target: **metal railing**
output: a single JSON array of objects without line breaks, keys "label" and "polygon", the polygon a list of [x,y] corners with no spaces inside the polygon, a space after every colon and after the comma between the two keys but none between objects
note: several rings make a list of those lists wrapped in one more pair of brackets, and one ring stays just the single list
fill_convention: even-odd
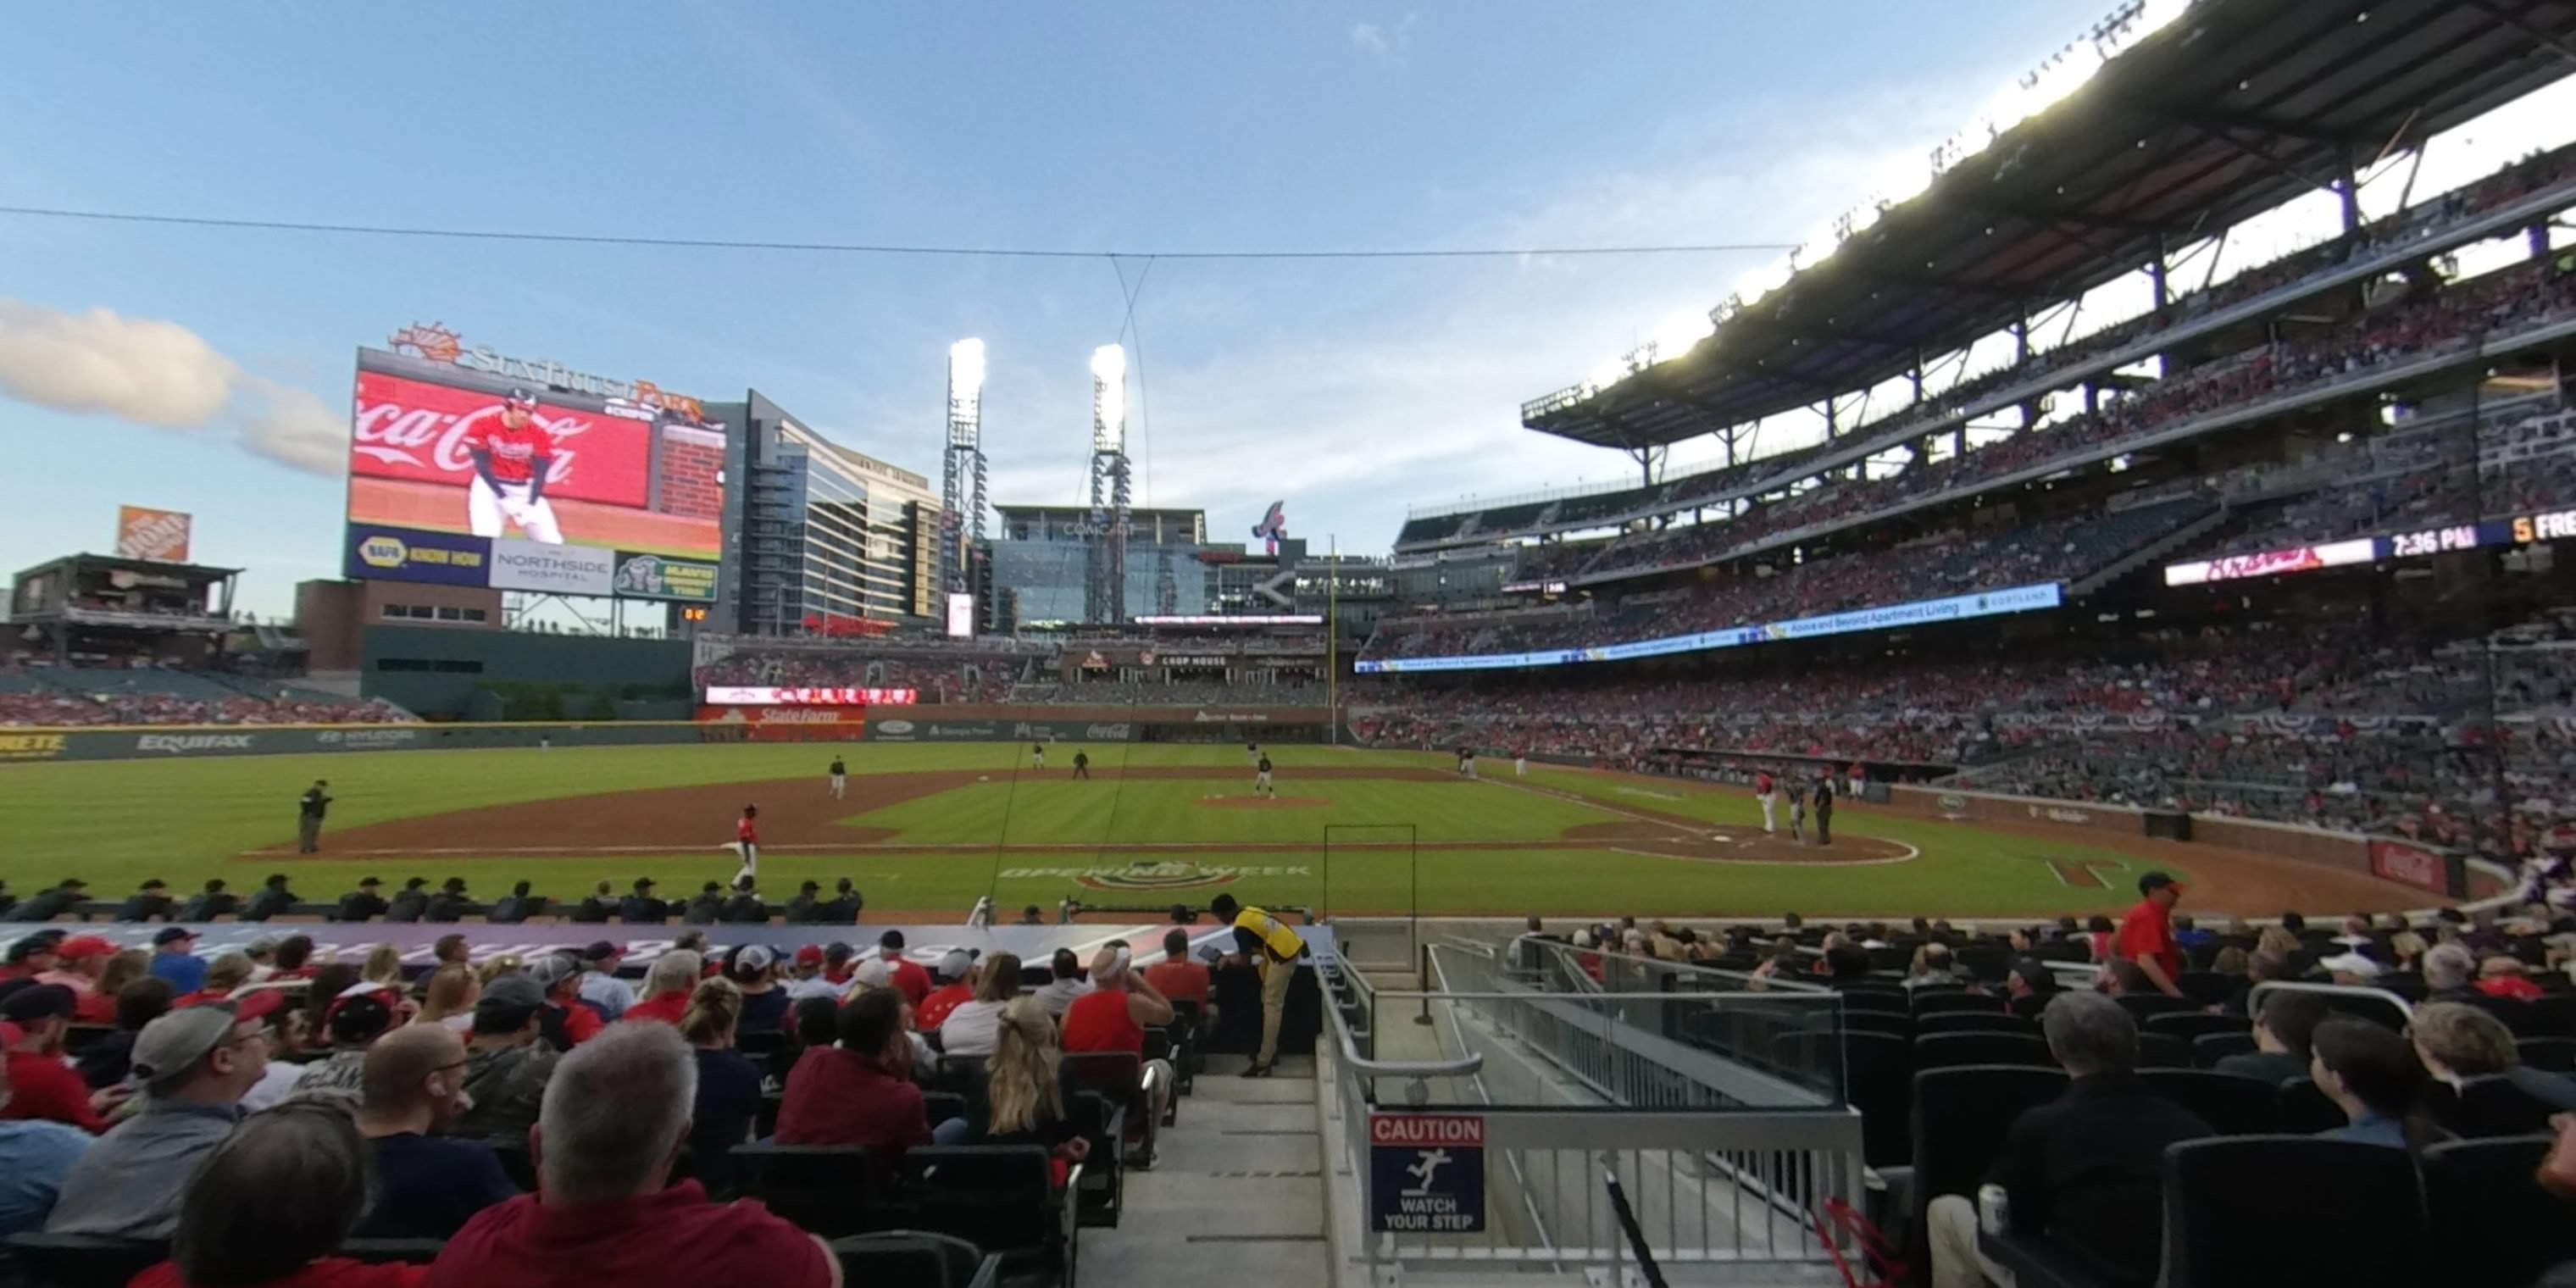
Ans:
[{"label": "metal railing", "polygon": [[1368,1120],[1379,1114],[1418,1111],[1476,1116],[1482,1123],[1486,1204],[1482,1231],[1365,1232],[1357,1250],[1373,1270],[1384,1266],[1492,1264],[1558,1268],[1629,1265],[1636,1258],[1602,1178],[1614,1175],[1631,1199],[1639,1239],[1664,1266],[1826,1266],[1832,1260],[1816,1215],[1834,1198],[1858,1202],[1862,1189],[1859,1116],[1842,1102],[1839,998],[1825,990],[1688,967],[1652,973],[1636,968],[1648,960],[1607,955],[1608,988],[1578,970],[1598,991],[1556,989],[1512,947],[1501,953],[1444,942],[1425,951],[1426,989],[1382,989],[1336,962],[1323,969],[1338,1066],[1333,1087],[1365,1214],[1375,1207]]}]

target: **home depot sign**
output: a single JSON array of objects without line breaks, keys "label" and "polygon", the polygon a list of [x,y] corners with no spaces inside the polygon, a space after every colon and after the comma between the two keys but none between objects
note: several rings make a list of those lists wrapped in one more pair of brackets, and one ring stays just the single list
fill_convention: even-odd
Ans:
[{"label": "home depot sign", "polygon": [[114,551],[117,557],[160,562],[184,563],[189,559],[193,517],[187,513],[126,505],[119,507]]}]

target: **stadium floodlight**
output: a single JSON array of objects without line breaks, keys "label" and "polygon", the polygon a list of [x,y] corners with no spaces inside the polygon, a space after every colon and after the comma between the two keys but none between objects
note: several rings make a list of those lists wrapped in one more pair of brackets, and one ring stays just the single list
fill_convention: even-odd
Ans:
[{"label": "stadium floodlight", "polygon": [[985,375],[985,350],[981,339],[968,338],[954,343],[949,350],[948,400],[948,440],[951,448],[980,448],[980,395]]},{"label": "stadium floodlight", "polygon": [[1090,361],[1090,369],[1095,381],[1094,451],[1123,452],[1124,435],[1126,358],[1122,347],[1113,343],[1096,349]]},{"label": "stadium floodlight", "polygon": [[1674,360],[1690,352],[1695,345],[1714,331],[1714,324],[1705,313],[1685,311],[1666,318],[1649,332],[1648,343],[1652,350],[1652,362],[1664,362]]}]

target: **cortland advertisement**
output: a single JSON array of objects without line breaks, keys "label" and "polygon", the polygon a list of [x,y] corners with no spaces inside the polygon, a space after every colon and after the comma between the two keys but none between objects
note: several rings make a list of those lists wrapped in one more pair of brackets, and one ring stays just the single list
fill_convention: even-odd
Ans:
[{"label": "cortland advertisement", "polygon": [[1599,646],[1513,654],[1474,655],[1357,661],[1354,666],[1358,673],[1398,673],[1532,667],[1624,660],[1962,620],[2057,608],[2063,601],[2059,583],[2038,583],[1987,592],[1881,606],[1779,622]]},{"label": "cortland advertisement", "polygon": [[646,382],[623,383],[465,348],[451,331],[415,326],[393,337],[398,353],[363,348],[358,354],[349,460],[348,522],[355,527],[599,551],[600,562],[646,556],[710,565],[720,560],[725,433],[694,399],[667,395]]},{"label": "cortland advertisement", "polygon": [[616,553],[613,586],[615,596],[712,603],[717,599],[718,564],[674,559],[646,553],[620,552]]}]

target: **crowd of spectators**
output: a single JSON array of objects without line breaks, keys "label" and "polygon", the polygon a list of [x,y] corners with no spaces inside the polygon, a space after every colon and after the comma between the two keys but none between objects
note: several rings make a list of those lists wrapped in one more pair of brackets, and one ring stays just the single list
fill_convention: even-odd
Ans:
[{"label": "crowd of spectators", "polygon": [[[1136,1055],[1139,1104],[1158,1116],[1172,1090],[1173,1065],[1145,1058],[1145,1029],[1173,1026],[1176,1044],[1209,1016],[1209,969],[1177,925],[1149,957],[1113,940],[1084,962],[1062,952],[1032,979],[1016,956],[953,950],[924,966],[891,929],[867,953],[815,943],[782,957],[757,944],[710,952],[702,933],[684,931],[635,986],[622,976],[623,948],[605,940],[578,952],[474,955],[460,935],[440,940],[425,971],[407,971],[390,945],[351,962],[266,944],[201,960],[188,930],[171,927],[110,996],[101,973],[73,969],[99,941],[45,929],[17,940],[0,975],[0,1032],[9,1049],[0,1083],[0,1236],[25,1231],[170,1242],[174,1261],[138,1283],[270,1283],[240,1276],[248,1266],[282,1274],[333,1255],[348,1238],[444,1240],[427,1282],[480,1283],[504,1259],[518,1277],[584,1252],[594,1273],[637,1264],[662,1226],[725,1238],[695,1251],[713,1274],[761,1267],[764,1282],[823,1282],[796,1269],[830,1264],[810,1239],[754,1207],[714,1206],[736,1190],[730,1152],[764,1135],[785,1146],[852,1146],[894,1156],[928,1145],[1042,1143],[1069,1165],[1089,1153],[1066,1108],[1065,1054]],[[310,1198],[291,1238],[257,1249],[239,1225],[292,1196]],[[291,1165],[320,1169],[282,1194],[240,1194],[237,1185]],[[974,1094],[974,1114],[932,1113],[923,1087]],[[114,1031],[74,1030],[93,998],[105,1001]],[[1151,1131],[1128,1154],[1150,1164]],[[674,1282],[664,1265],[644,1282]]]},{"label": "crowd of spectators", "polygon": [[1013,685],[1023,680],[1031,661],[1025,656],[977,653],[967,658],[891,654],[855,648],[845,654],[806,650],[790,653],[739,652],[696,671],[694,680],[701,691],[710,686],[827,687],[909,688],[925,703],[997,703],[1006,700]]},{"label": "crowd of spectators", "polygon": [[237,725],[410,722],[416,718],[388,702],[344,697],[267,681],[154,668],[108,670],[15,664],[0,669],[0,726]]},{"label": "crowd of spectators", "polygon": [[1361,654],[1374,659],[1577,648],[1791,620],[1848,610],[2041,582],[2078,580],[2206,513],[2205,504],[2186,498],[2101,516],[2054,519],[1990,533],[1946,532],[1891,548],[1861,551],[1790,564],[1771,573],[1731,579],[1704,589],[1637,596],[1584,610],[1535,615],[1524,612],[1498,618],[1386,619]]}]

